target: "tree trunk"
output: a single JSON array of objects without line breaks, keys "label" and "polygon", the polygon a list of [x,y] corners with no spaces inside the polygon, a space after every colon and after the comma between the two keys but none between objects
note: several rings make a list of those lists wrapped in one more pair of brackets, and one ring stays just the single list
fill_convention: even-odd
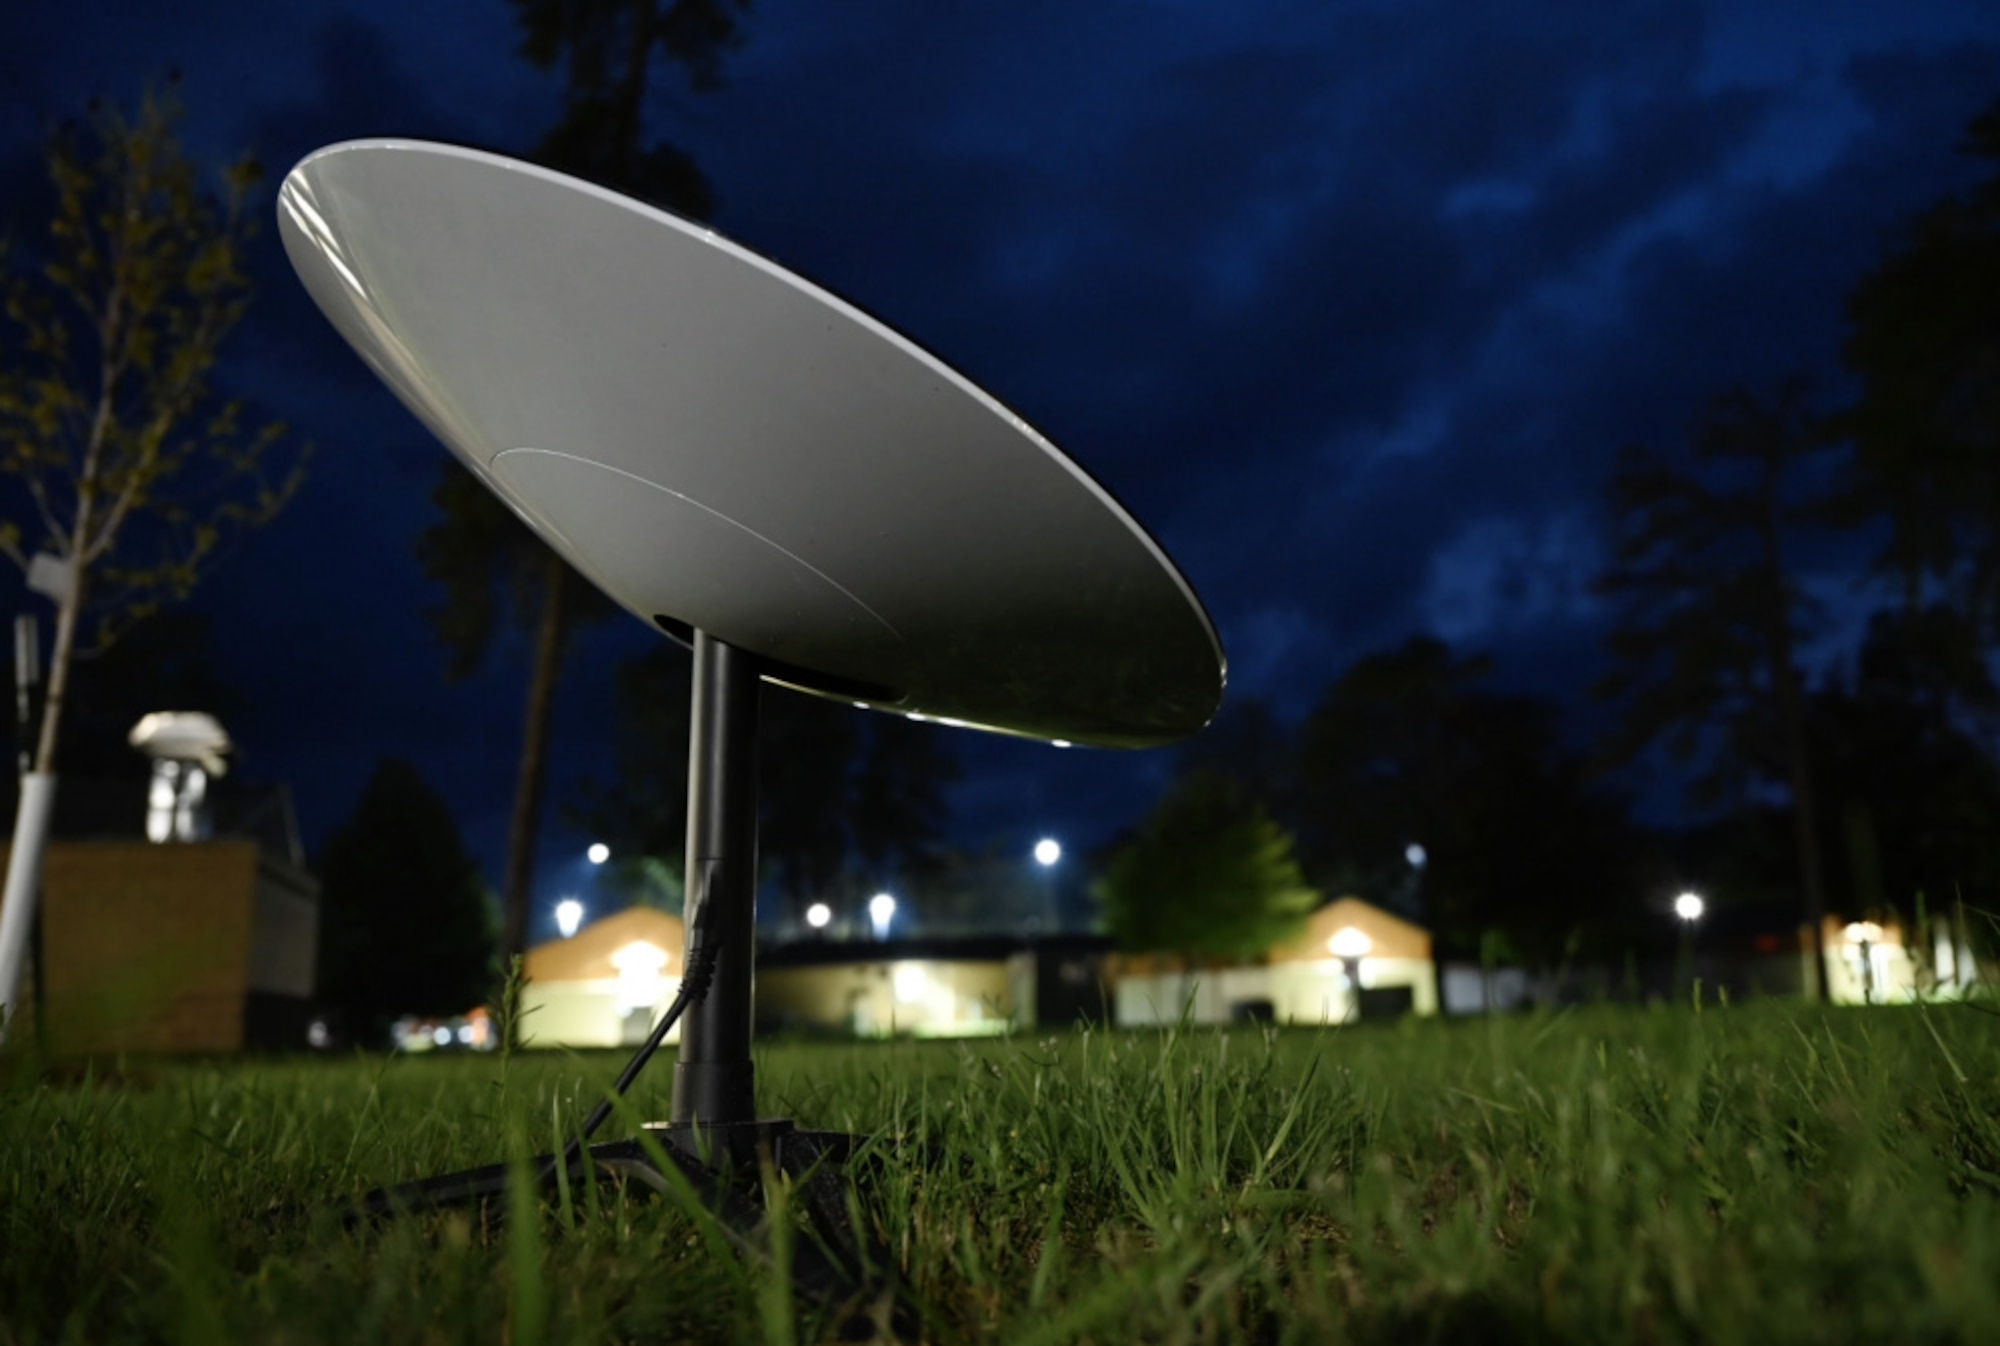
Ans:
[{"label": "tree trunk", "polygon": [[1793,805],[1794,832],[1805,910],[1810,925],[1813,960],[1813,984],[1810,991],[1823,1003],[1828,995],[1824,937],[1825,905],[1818,839],[1817,803],[1795,671],[1788,664],[1780,670],[1781,715],[1784,721]]},{"label": "tree trunk", "polygon": [[1803,702],[1795,660],[1780,538],[1781,476],[1784,463],[1783,443],[1775,440],[1769,447],[1765,463],[1764,516],[1760,523],[1763,534],[1769,607],[1766,617],[1766,638],[1772,688],[1784,737],[1793,808],[1794,837],[1805,913],[1810,926],[1813,963],[1811,994],[1823,1003],[1828,993],[1824,943],[1825,906],[1818,836],[1817,804],[1805,727]]},{"label": "tree trunk", "polygon": [[548,554],[542,608],[537,630],[534,667],[529,689],[503,885],[502,964],[526,951],[531,883],[535,858],[538,826],[547,773],[547,745],[557,683],[566,642],[568,567],[552,549]]},{"label": "tree trunk", "polygon": [[79,555],[71,558],[72,569],[67,590],[59,604],[47,682],[32,769],[38,773],[53,774],[60,722],[83,602],[86,572]]},{"label": "tree trunk", "polygon": [[[9,855],[4,888],[0,890],[0,1037],[4,1037],[8,1022],[18,1004],[23,955],[36,924],[47,839],[51,828],[56,788],[53,768],[58,726],[83,598],[84,564],[75,556],[69,586],[61,600],[41,726],[32,770],[21,777],[19,805]],[[79,519],[88,519],[88,498],[79,509]],[[38,989],[45,971],[37,962]]]}]

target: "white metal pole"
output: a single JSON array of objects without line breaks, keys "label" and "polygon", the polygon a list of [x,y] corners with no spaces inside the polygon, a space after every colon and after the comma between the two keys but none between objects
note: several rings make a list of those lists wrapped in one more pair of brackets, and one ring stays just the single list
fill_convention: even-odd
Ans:
[{"label": "white metal pole", "polygon": [[20,800],[8,863],[4,893],[0,898],[0,1041],[4,1038],[19,1002],[21,972],[39,892],[57,779],[53,773],[28,772],[21,777]]}]

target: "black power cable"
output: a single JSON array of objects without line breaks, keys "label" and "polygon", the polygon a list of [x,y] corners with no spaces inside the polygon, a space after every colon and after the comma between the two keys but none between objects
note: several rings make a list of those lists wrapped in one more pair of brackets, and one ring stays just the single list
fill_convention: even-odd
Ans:
[{"label": "black power cable", "polygon": [[714,972],[716,945],[711,941],[698,941],[676,995],[665,1014],[623,1069],[607,1095],[586,1118],[580,1131],[569,1143],[559,1158],[553,1155],[539,1178],[545,1182],[561,1167],[566,1170],[575,1164],[589,1139],[610,1115],[618,1099],[622,1098],[686,1010],[705,996]]}]

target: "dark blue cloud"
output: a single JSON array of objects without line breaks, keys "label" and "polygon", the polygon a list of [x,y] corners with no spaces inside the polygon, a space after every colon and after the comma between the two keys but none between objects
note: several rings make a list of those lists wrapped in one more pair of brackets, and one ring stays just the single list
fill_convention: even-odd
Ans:
[{"label": "dark blue cloud", "polygon": [[[1578,11],[1456,0],[1365,7],[1281,2],[1252,9],[1163,0],[964,6],[759,0],[718,94],[659,81],[655,124],[695,152],[717,187],[720,226],[902,327],[1010,403],[1072,452],[1159,535],[1208,601],[1234,658],[1232,687],[1297,714],[1353,656],[1423,628],[1496,651],[1509,682],[1574,698],[1594,667],[1603,477],[1619,444],[1680,444],[1710,394],[1805,369],[1836,397],[1842,295],[1914,209],[1971,174],[1951,150],[1966,120],[2000,92],[2000,15],[1952,3],[1699,5],[1623,0]],[[228,374],[322,444],[308,496],[207,594],[228,663],[257,686],[245,740],[297,786],[311,831],[346,811],[375,752],[404,750],[445,786],[490,861],[504,826],[520,687],[518,665],[449,689],[420,613],[433,600],[409,556],[439,452],[333,338],[271,249],[261,264],[259,306]],[[0,20],[0,182],[30,163],[39,119],[181,64],[198,144],[219,154],[253,141],[276,170],[323,141],[393,131],[525,151],[557,111],[557,82],[515,60],[508,7],[493,0],[415,8],[336,0],[255,10],[92,1],[92,29],[19,6]],[[973,773],[958,800],[969,836],[1026,834],[1070,820],[1102,836],[1146,805],[1171,760],[966,740]],[[589,638],[563,711],[558,788],[606,764],[613,727],[607,668],[645,634],[622,626]]]}]

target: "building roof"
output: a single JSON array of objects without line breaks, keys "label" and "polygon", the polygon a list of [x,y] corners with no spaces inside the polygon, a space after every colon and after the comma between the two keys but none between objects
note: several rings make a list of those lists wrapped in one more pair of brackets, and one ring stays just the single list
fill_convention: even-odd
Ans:
[{"label": "building roof", "polygon": [[935,936],[874,941],[864,940],[811,940],[759,948],[759,968],[797,967],[884,963],[911,960],[962,962],[1003,962],[1017,954],[1030,952],[1072,957],[1109,953],[1114,945],[1108,937],[1092,934],[1063,934],[1044,936]]},{"label": "building roof", "polygon": [[667,953],[667,962],[660,970],[661,976],[678,976],[684,952],[685,928],[681,918],[649,907],[631,907],[583,926],[574,936],[533,946],[525,956],[525,974],[532,981],[541,983],[614,979],[621,974],[613,959],[618,952],[635,943],[648,943]]},{"label": "building roof", "polygon": [[1313,914],[1299,937],[1271,951],[1272,962],[1320,961],[1333,957],[1328,941],[1341,929],[1353,928],[1370,937],[1369,957],[1424,960],[1432,959],[1432,938],[1426,929],[1351,895],[1335,900]]}]

